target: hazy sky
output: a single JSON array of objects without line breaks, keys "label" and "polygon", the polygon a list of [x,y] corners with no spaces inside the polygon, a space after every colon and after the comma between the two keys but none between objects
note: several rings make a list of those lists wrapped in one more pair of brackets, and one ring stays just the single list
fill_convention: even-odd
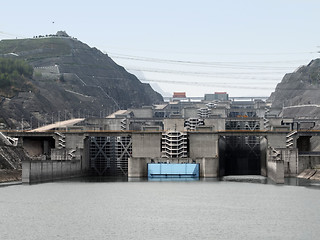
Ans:
[{"label": "hazy sky", "polygon": [[156,1],[128,0],[124,1],[94,0],[89,1],[59,0],[52,1],[38,0],[21,1],[13,0],[7,1],[1,0],[0,29],[0,39],[29,37],[48,34],[63,30],[92,47],[96,47],[107,54],[129,71],[136,73],[143,81],[156,82],[165,92],[184,91],[190,96],[199,96],[217,91],[226,91],[232,96],[269,96],[285,73],[290,72],[318,57],[320,49],[320,0],[202,0],[184,1],[166,0]]}]

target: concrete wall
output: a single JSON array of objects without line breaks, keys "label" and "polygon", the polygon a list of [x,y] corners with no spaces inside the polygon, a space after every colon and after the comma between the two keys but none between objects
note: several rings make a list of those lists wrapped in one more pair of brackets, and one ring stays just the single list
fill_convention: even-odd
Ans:
[{"label": "concrete wall", "polygon": [[305,170],[305,169],[318,168],[320,167],[320,156],[318,155],[319,156],[308,154],[310,155],[299,155],[297,170],[297,174],[299,174]]},{"label": "concrete wall", "polygon": [[210,178],[215,177],[215,178],[219,176],[219,159],[217,158],[197,158],[195,162],[200,164],[200,177],[205,178]]},{"label": "concrete wall", "polygon": [[267,177],[267,143],[268,145],[267,140],[265,137],[261,137],[260,142],[260,161],[261,171],[261,175]]},{"label": "concrete wall", "polygon": [[269,125],[272,126],[281,126],[281,124],[282,118],[267,118],[269,121]]},{"label": "concrete wall", "polygon": [[66,136],[65,141],[66,139],[66,148],[70,149],[74,149],[78,148],[83,149],[84,147],[84,134],[80,133],[66,133],[65,136]]},{"label": "concrete wall", "polygon": [[30,156],[38,156],[43,154],[43,145],[41,140],[25,139],[23,141],[23,147],[25,150],[29,155]]},{"label": "concrete wall", "polygon": [[198,118],[198,109],[194,107],[188,107],[190,108],[186,108],[182,109],[182,114],[183,118],[187,119],[190,118]]},{"label": "concrete wall", "polygon": [[294,148],[295,149],[291,149],[285,148],[287,149],[281,149],[281,158],[284,162],[284,173],[286,177],[293,177],[297,175],[298,173],[298,168],[297,170],[298,164],[298,149]]},{"label": "concrete wall", "polygon": [[51,160],[73,160],[77,159],[77,160],[82,158],[83,150],[84,149],[75,148],[77,149],[68,149],[65,148],[61,149],[51,149]]},{"label": "concrete wall", "polygon": [[28,183],[26,184],[45,182],[70,178],[83,175],[81,168],[81,160],[63,161],[52,161],[22,161],[22,183]]},{"label": "concrete wall", "polygon": [[214,108],[211,110],[211,114],[213,115],[217,115],[223,118],[227,117],[227,113],[226,108],[220,107],[216,107],[218,108]]},{"label": "concrete wall", "polygon": [[284,183],[284,161],[282,160],[277,160],[273,159],[273,153],[272,149],[269,148],[267,151],[267,177],[269,178],[276,183]]},{"label": "concrete wall", "polygon": [[189,157],[194,159],[199,158],[216,158],[218,155],[218,135],[216,134],[208,133],[204,132],[202,133],[190,132],[189,135]]},{"label": "concrete wall", "polygon": [[151,106],[150,107],[146,106],[148,107],[144,107],[139,109],[128,109],[131,110],[133,113],[135,118],[152,118],[153,116],[153,110]]},{"label": "concrete wall", "polygon": [[104,130],[109,131],[107,130],[114,131],[120,131],[121,129],[121,120],[127,116],[122,116],[124,117],[114,118],[92,118],[86,119],[86,120],[83,127],[86,130],[94,130],[92,131]]},{"label": "concrete wall", "polygon": [[309,150],[314,151],[320,151],[320,136],[312,136],[310,140],[311,145],[311,149]]},{"label": "concrete wall", "polygon": [[168,119],[164,119],[164,131],[172,130],[175,131],[175,130],[178,131],[184,131],[184,119],[182,118],[166,118]]},{"label": "concrete wall", "polygon": [[283,184],[284,182],[284,162],[280,160],[281,161],[270,160],[268,162],[267,160],[268,177],[273,181],[276,183]]},{"label": "concrete wall", "polygon": [[259,122],[260,130],[265,130],[264,123],[264,119],[262,118],[258,120],[260,121]]},{"label": "concrete wall", "polygon": [[225,130],[225,119],[219,118],[206,118],[208,119],[204,119],[205,125],[206,126],[214,126],[214,131],[221,131]]},{"label": "concrete wall", "polygon": [[147,177],[148,173],[147,164],[148,163],[152,162],[150,158],[136,158],[132,157],[128,159],[128,176],[129,178],[133,178],[137,177],[138,178],[143,177]]},{"label": "concrete wall", "polygon": [[260,108],[256,109],[256,111],[257,117],[262,118],[264,117],[265,113],[265,108],[263,107],[264,108]]},{"label": "concrete wall", "polygon": [[276,148],[286,148],[286,137],[287,133],[285,131],[284,133],[280,133],[272,134],[273,133],[268,134],[267,138],[268,140],[268,146],[278,149]]},{"label": "concrete wall", "polygon": [[158,133],[133,133],[132,136],[132,156],[135,158],[152,158],[161,157],[161,141],[162,133],[160,132]]}]

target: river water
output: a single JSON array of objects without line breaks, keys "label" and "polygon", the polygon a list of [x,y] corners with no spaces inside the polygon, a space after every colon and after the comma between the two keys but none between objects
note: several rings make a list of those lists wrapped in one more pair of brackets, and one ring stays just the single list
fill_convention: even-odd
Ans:
[{"label": "river water", "polygon": [[209,181],[155,182],[140,181],[130,182],[104,181],[100,182],[74,181],[67,181],[32,185],[19,185],[0,188],[0,240],[15,239],[39,240],[51,239],[182,239],[320,239],[320,186],[308,187],[281,185]]}]

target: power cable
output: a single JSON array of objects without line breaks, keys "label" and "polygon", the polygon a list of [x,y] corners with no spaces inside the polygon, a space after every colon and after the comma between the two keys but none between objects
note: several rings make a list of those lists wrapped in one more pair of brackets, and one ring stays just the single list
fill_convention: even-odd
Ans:
[{"label": "power cable", "polygon": [[[156,58],[144,57],[127,55],[115,54],[111,54],[112,58],[114,58],[138,61],[151,62],[159,63],[174,64],[178,64],[189,65],[207,67],[225,68],[240,69],[248,69],[279,70],[287,70],[290,68],[288,67],[268,66],[262,65],[264,66],[250,65],[243,65],[246,64],[250,63],[257,64],[266,64],[266,62],[220,62],[192,61],[178,60],[166,59]],[[268,62],[271,63],[279,63],[279,61],[274,61],[272,62]],[[286,61],[284,61],[284,63],[289,63]]]},{"label": "power cable", "polygon": [[164,69],[150,69],[142,68],[144,69],[130,68],[126,68],[126,70],[131,71],[136,71],[151,72],[156,73],[173,74],[185,76],[190,75],[203,77],[210,78],[214,77],[232,79],[242,79],[249,80],[270,81],[275,82],[273,81],[277,81],[281,80],[278,78],[274,78],[266,79],[265,75],[264,78],[255,77],[249,76],[251,77],[239,76],[226,76],[225,74],[221,75],[217,74],[219,73],[201,72],[179,71]]}]

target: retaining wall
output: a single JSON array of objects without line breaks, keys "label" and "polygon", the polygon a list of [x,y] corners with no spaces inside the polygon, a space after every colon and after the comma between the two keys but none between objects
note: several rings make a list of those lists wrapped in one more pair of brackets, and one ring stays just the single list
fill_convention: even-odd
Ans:
[{"label": "retaining wall", "polygon": [[267,162],[268,176],[270,179],[276,183],[284,184],[284,161],[282,160],[268,160]]},{"label": "retaining wall", "polygon": [[48,160],[44,161],[40,160],[32,160],[30,161],[22,161],[22,183],[30,184],[31,183],[36,183],[45,182],[70,178],[84,175],[81,169],[81,160],[72,160],[68,161],[64,160]]},{"label": "retaining wall", "polygon": [[304,154],[303,155],[299,155],[298,168],[297,170],[299,174],[305,170],[305,169],[309,169],[320,168],[320,155],[316,156],[317,155],[308,154],[310,155]]}]

